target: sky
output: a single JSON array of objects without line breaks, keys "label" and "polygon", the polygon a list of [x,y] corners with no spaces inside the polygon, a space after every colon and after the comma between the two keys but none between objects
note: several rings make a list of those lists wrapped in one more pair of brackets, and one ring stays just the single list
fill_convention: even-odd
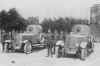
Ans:
[{"label": "sky", "polygon": [[94,5],[92,4],[99,3],[100,1],[100,0],[0,0],[0,11],[4,9],[7,10],[11,8],[16,8],[21,15],[25,18],[27,18],[31,16],[39,16],[41,18],[48,17],[52,17],[50,18],[55,17],[72,17],[77,18],[81,18],[85,19],[84,18],[88,19],[90,14],[90,7]]}]

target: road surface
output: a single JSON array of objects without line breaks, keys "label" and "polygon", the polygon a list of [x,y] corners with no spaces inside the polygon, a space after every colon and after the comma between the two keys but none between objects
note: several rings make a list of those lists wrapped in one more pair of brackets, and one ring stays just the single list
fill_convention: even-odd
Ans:
[{"label": "road surface", "polygon": [[27,55],[23,53],[4,53],[0,52],[0,66],[99,66],[100,64],[100,43],[95,43],[95,45],[94,52],[88,57],[87,58],[85,61],[81,61],[80,59],[76,58],[60,58],[52,57],[54,58],[46,57],[47,53],[47,50],[46,49],[39,51],[35,52],[35,51],[32,53]]}]

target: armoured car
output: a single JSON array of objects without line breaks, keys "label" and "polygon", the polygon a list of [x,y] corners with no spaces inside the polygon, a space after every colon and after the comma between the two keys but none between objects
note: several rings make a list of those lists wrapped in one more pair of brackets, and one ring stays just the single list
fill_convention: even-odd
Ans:
[{"label": "armoured car", "polygon": [[9,51],[13,51],[20,50],[25,52],[26,53],[31,53],[32,52],[32,48],[35,47],[43,47],[44,46],[42,38],[43,38],[42,29],[43,28],[39,25],[29,25],[24,33],[14,33],[13,38],[13,39],[6,40],[3,42],[5,51],[8,52]]},{"label": "armoured car", "polygon": [[94,39],[92,34],[91,31],[90,27],[87,25],[78,24],[74,26],[73,26],[72,30],[68,35],[66,32],[65,37],[65,41],[62,41],[65,43],[62,45],[58,45],[59,47],[58,48],[57,57],[70,55],[71,54],[78,56],[80,59],[85,60],[86,57],[93,51],[94,43]]}]

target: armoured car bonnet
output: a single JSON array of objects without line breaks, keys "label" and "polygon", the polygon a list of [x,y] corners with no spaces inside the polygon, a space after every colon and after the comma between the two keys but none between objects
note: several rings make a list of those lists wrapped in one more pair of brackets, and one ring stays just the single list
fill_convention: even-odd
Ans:
[{"label": "armoured car bonnet", "polygon": [[72,32],[76,33],[85,34],[89,34],[90,32],[90,27],[87,25],[77,24],[79,25],[74,25],[72,29]]}]

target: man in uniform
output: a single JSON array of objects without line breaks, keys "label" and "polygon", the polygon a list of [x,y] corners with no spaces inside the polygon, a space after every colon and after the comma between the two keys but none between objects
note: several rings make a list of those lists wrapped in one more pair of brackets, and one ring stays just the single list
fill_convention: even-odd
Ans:
[{"label": "man in uniform", "polygon": [[53,43],[54,41],[53,45],[54,43],[53,50],[53,54],[55,54],[56,50],[56,43],[58,40],[59,39],[59,35],[57,31],[55,31],[53,38],[54,38],[53,41],[54,39]]},{"label": "man in uniform", "polygon": [[53,53],[53,49],[54,43],[53,34],[50,32],[48,32],[47,39],[47,44],[48,56],[51,56],[52,58]]}]

